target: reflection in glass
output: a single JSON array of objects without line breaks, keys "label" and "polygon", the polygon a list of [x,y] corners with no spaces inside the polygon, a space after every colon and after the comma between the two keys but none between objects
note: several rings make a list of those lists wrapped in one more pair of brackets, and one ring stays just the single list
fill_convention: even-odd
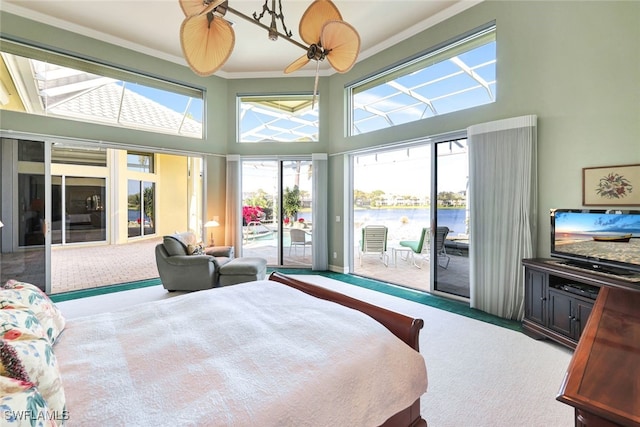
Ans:
[{"label": "reflection in glass", "polygon": [[64,223],[63,194],[62,196],[63,188],[62,182],[63,178],[60,176],[51,176],[51,186],[52,190],[51,195],[51,201],[52,205],[51,212],[52,217],[51,220],[51,244],[63,244],[63,227]]},{"label": "reflection in glass", "polygon": [[1,218],[4,224],[0,231],[3,238],[0,244],[0,284],[12,279],[34,284],[44,291],[46,286],[47,259],[45,241],[45,177],[44,173],[45,143],[35,141],[20,141],[0,139],[0,157],[7,152],[17,153],[18,163],[10,165],[16,173],[17,179],[14,183],[4,181],[1,189],[3,204],[11,213],[9,217]]},{"label": "reflection in glass", "polygon": [[21,140],[18,146],[18,161],[23,162],[31,162],[44,163],[44,155],[43,144],[41,141],[37,141]]},{"label": "reflection in glass", "polygon": [[65,241],[68,243],[81,242],[102,241],[106,240],[105,207],[104,203],[106,195],[106,186],[104,178],[87,178],[67,177],[65,180]]},{"label": "reflection in glass", "polygon": [[26,174],[20,173],[18,176],[19,219],[18,227],[19,241],[19,246],[37,246],[44,245],[44,230],[45,208],[44,200],[45,194],[45,182],[44,175]]}]

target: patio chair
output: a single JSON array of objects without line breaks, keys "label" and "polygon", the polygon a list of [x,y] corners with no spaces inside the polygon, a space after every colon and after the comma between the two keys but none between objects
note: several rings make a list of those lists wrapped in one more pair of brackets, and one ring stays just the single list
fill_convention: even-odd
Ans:
[{"label": "patio chair", "polygon": [[290,228],[290,235],[291,241],[289,249],[289,255],[291,255],[291,248],[294,247],[295,249],[294,253],[297,255],[297,247],[302,246],[303,250],[303,258],[305,255],[306,247],[312,245],[312,241],[307,239],[308,234],[305,230],[297,228]]},{"label": "patio chair", "polygon": [[[429,258],[429,228],[423,228],[419,240],[405,241],[399,241],[400,246],[408,247],[412,249],[411,256],[412,254],[413,265],[418,268],[422,268],[424,260]],[[445,244],[446,238],[450,230],[447,226],[436,227],[435,242],[435,249],[436,257],[438,261],[438,265],[447,270],[451,258],[447,254]],[[446,261],[444,265],[440,264],[440,258]],[[416,263],[418,257],[422,258],[420,264]],[[424,253],[424,257],[419,256]]]},{"label": "patio chair", "polygon": [[362,228],[362,238],[360,242],[360,266],[362,266],[362,259],[364,254],[375,254],[379,256],[385,266],[388,266],[387,239],[388,228],[386,226],[378,225],[369,225]]}]

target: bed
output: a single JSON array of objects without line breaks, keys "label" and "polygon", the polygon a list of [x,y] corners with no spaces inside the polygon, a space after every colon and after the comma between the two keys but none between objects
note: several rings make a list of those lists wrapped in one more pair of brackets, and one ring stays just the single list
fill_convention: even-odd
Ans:
[{"label": "bed", "polygon": [[54,347],[66,399],[67,426],[101,425],[262,426],[386,426],[423,427],[427,425],[420,413],[420,398],[427,390],[427,374],[424,360],[418,349],[418,336],[424,321],[392,312],[333,291],[273,272],[266,280],[196,292],[119,310],[68,320]]}]

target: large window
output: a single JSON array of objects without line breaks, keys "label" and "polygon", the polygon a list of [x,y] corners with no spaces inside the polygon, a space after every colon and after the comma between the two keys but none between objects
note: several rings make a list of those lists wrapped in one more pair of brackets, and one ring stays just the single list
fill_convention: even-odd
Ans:
[{"label": "large window", "polygon": [[314,99],[313,95],[272,95],[268,96],[238,96],[238,142],[309,142],[318,141],[319,135],[319,123],[318,98]]},{"label": "large window", "polygon": [[441,46],[436,47],[400,65],[384,71],[348,87],[350,107],[349,128],[350,135],[356,135],[494,102],[496,98],[496,35],[495,24],[488,27]]},{"label": "large window", "polygon": [[6,65],[10,78],[8,91],[18,94],[3,109],[134,129],[203,139],[204,91],[193,88],[115,68],[61,55],[20,44],[2,40],[1,62]]}]

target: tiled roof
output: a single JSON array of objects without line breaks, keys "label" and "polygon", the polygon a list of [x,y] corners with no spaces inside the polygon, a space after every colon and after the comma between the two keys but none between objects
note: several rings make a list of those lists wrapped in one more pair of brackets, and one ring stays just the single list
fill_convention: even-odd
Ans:
[{"label": "tiled roof", "polygon": [[[122,87],[118,82],[113,82],[75,95],[50,107],[49,113],[57,115],[70,116],[80,118],[92,118],[101,122],[126,124],[135,127],[158,130],[163,129],[167,132],[178,133],[184,115],[128,89],[124,89],[124,99]],[[187,117],[182,125],[181,133],[202,135],[202,125],[196,121]]]},{"label": "tiled roof", "polygon": [[172,109],[129,88],[133,84],[77,70],[35,60],[30,60],[34,80],[39,91],[42,105],[48,115],[56,115],[70,118],[159,132],[195,136],[202,136],[202,124],[181,112]]}]

